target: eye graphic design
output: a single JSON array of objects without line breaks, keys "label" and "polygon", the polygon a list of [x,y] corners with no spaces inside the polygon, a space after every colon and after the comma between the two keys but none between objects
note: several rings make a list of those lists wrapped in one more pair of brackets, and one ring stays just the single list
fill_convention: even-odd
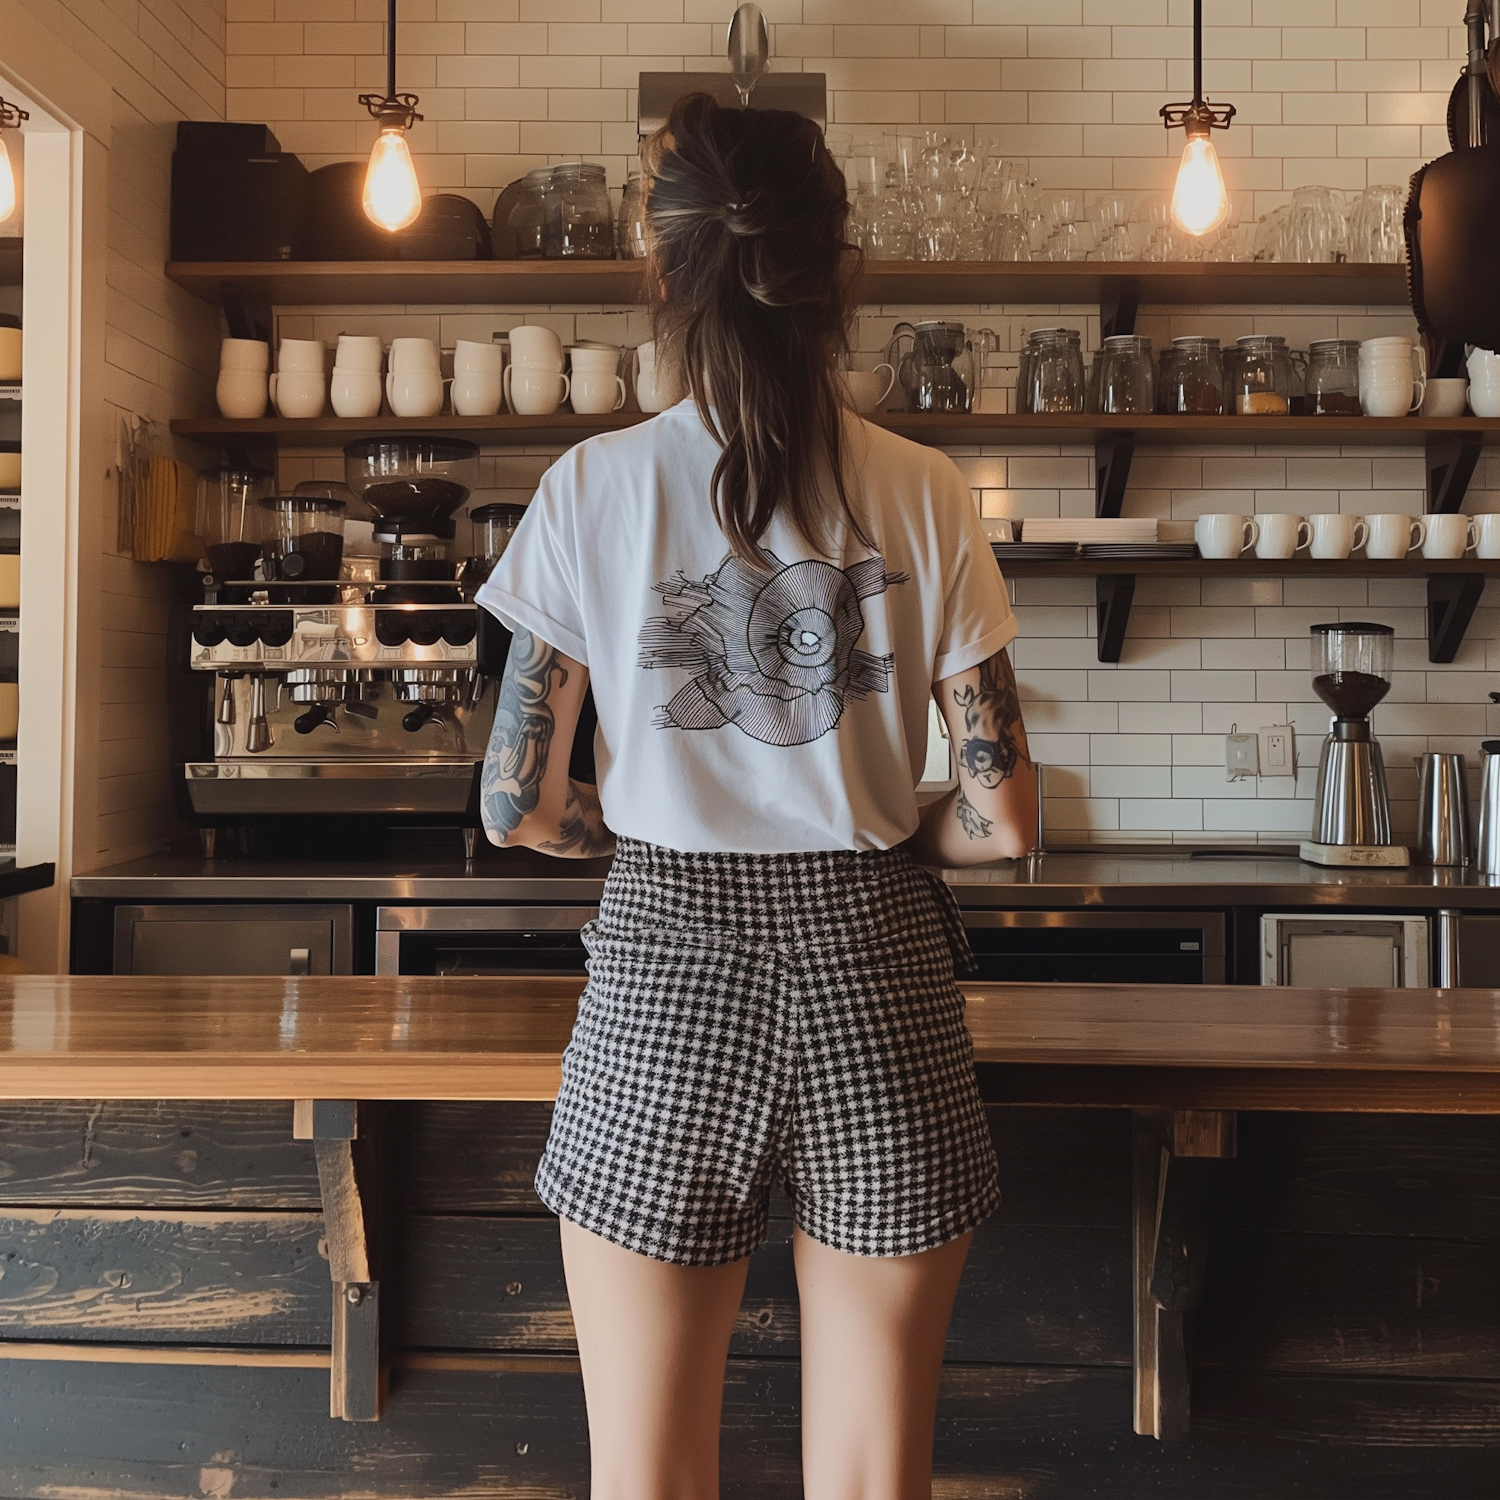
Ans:
[{"label": "eye graphic design", "polygon": [[838,725],[847,700],[889,690],[893,656],[877,657],[856,648],[865,625],[860,601],[908,580],[904,574],[888,574],[878,555],[844,571],[816,559],[788,565],[766,552],[770,577],[731,557],[705,580],[690,580],[683,575],[656,586],[668,614],[647,621],[640,638],[642,667],[686,669],[693,679],[657,712],[657,728],[711,729],[733,724],[760,742],[786,747],[812,742]]}]

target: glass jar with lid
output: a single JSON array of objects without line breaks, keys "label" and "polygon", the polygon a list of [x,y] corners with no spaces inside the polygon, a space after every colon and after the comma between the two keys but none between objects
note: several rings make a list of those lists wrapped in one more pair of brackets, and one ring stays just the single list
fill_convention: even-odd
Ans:
[{"label": "glass jar with lid", "polygon": [[1101,414],[1151,413],[1155,410],[1154,365],[1150,339],[1133,335],[1117,335],[1106,338],[1094,364],[1094,408]]},{"label": "glass jar with lid", "polygon": [[1211,337],[1188,336],[1175,338],[1164,352],[1158,389],[1161,410],[1167,414],[1222,415],[1224,389],[1223,364],[1219,340]]},{"label": "glass jar with lid", "polygon": [[473,507],[468,516],[472,529],[469,553],[461,569],[460,580],[465,598],[471,601],[505,551],[526,513],[526,506],[507,503],[492,503]]},{"label": "glass jar with lid", "polygon": [[644,259],[646,252],[644,217],[640,172],[631,172],[624,188],[616,222],[616,245],[619,259]]},{"label": "glass jar with lid", "polygon": [[1233,361],[1225,381],[1226,396],[1234,414],[1242,416],[1285,415],[1290,411],[1293,377],[1292,363],[1283,337],[1268,335],[1252,335],[1237,339]]},{"label": "glass jar with lid", "polygon": [[552,175],[553,167],[541,167],[529,171],[524,178],[508,220],[509,229],[514,241],[514,253],[517,258],[542,258],[544,251],[544,229],[547,191]]},{"label": "glass jar with lid", "polygon": [[1032,329],[1021,356],[1017,389],[1017,411],[1024,413],[1081,413],[1085,408],[1086,379],[1079,330],[1063,328]]},{"label": "glass jar with lid", "polygon": [[615,259],[615,220],[609,197],[605,169],[601,164],[579,162],[560,165],[552,169],[545,196],[545,216],[543,234],[543,256],[552,259]]},{"label": "glass jar with lid", "polygon": [[1356,339],[1334,339],[1314,340],[1309,347],[1309,360],[1306,378],[1305,406],[1307,414],[1317,416],[1357,416],[1362,414],[1359,389],[1359,343]]}]

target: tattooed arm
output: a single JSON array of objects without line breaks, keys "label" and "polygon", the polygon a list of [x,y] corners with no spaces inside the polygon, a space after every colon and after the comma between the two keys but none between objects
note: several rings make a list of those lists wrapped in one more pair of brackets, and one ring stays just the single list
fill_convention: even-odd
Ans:
[{"label": "tattooed arm", "polygon": [[494,726],[481,777],[481,813],[487,835],[493,844],[531,847],[556,856],[591,857],[611,852],[615,839],[603,822],[596,787],[570,780],[567,771],[573,739],[588,680],[587,669],[526,630],[515,631],[498,694]]},{"label": "tattooed arm", "polygon": [[957,764],[957,788],[924,810],[920,826],[907,845],[915,859],[929,865],[964,866],[1023,855],[1034,847],[1037,816],[1037,775],[1029,754],[1014,671],[1004,649],[976,667],[936,684],[933,692],[946,721]]}]

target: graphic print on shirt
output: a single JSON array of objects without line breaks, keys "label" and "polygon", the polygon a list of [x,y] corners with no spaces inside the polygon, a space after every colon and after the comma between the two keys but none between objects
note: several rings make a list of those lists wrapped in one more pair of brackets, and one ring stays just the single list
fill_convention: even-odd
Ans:
[{"label": "graphic print on shirt", "polygon": [[844,570],[814,559],[787,565],[770,552],[762,552],[771,576],[730,555],[716,572],[699,581],[682,574],[654,586],[668,613],[647,621],[640,634],[640,665],[646,669],[676,668],[692,672],[692,680],[656,711],[655,728],[691,730],[716,729],[731,723],[761,743],[787,748],[812,742],[836,727],[848,700],[888,691],[895,655],[875,656],[856,647],[865,627],[861,601],[909,580],[905,573],[888,574],[879,554]]}]

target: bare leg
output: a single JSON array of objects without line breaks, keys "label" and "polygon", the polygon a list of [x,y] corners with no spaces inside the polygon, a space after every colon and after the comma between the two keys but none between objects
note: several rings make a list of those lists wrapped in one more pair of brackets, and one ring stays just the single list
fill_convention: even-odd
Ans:
[{"label": "bare leg", "polygon": [[748,1260],[711,1268],[674,1266],[625,1250],[564,1219],[560,1225],[564,1265],[583,1372],[591,1449],[591,1500],[717,1500],[722,1387],[730,1335],[743,1293]]},{"label": "bare leg", "polygon": [[927,1253],[895,1258],[859,1257],[831,1249],[797,1230],[793,1239],[801,1309],[803,1465],[805,1500],[930,1500],[933,1427],[943,1349],[953,1302],[971,1237],[967,1235]]}]

